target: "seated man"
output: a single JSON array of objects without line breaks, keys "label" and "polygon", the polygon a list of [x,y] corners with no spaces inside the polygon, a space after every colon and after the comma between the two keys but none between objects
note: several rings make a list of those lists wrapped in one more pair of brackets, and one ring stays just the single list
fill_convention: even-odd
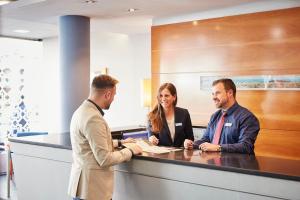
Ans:
[{"label": "seated man", "polygon": [[236,95],[236,87],[234,83],[231,79],[220,79],[213,82],[212,87],[212,94],[213,100],[217,108],[221,108],[211,116],[208,126],[203,136],[200,140],[193,142],[189,140],[184,143],[185,148],[190,149],[194,148],[199,149],[203,151],[213,151],[232,152],[241,153],[254,154],[254,144],[258,133],[260,129],[259,122],[257,118],[247,109],[239,105],[235,99]]}]

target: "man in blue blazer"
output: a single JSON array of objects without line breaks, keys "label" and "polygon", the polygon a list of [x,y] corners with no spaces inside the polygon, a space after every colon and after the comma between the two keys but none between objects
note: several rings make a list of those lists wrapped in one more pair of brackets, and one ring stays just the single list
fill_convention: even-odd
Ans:
[{"label": "man in blue blazer", "polygon": [[185,148],[190,149],[194,148],[196,149],[200,149],[203,151],[213,151],[232,152],[241,153],[254,154],[254,144],[256,140],[260,127],[259,122],[255,115],[247,109],[239,105],[235,99],[236,95],[236,87],[234,83],[231,79],[220,79],[213,82],[212,94],[214,103],[219,110],[214,113],[211,117],[206,130],[202,138],[194,143],[191,141],[185,143]]}]

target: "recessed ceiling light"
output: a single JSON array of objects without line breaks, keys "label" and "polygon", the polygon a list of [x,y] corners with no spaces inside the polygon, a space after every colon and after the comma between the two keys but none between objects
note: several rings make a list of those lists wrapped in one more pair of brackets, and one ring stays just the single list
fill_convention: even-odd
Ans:
[{"label": "recessed ceiling light", "polygon": [[17,0],[0,0],[0,6],[3,5],[16,1]]},{"label": "recessed ceiling light", "polygon": [[27,30],[19,29],[18,30],[14,30],[14,32],[19,33],[23,33],[21,34],[25,33],[29,33],[31,31]]},{"label": "recessed ceiling light", "polygon": [[97,0],[85,0],[84,2],[88,4],[92,4],[97,2]]},{"label": "recessed ceiling light", "polygon": [[126,11],[131,12],[135,12],[139,9],[134,8],[130,8]]}]

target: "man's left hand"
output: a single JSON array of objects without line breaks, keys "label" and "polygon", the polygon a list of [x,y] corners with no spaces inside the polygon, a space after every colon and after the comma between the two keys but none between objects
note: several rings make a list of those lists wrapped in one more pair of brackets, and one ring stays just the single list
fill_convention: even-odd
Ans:
[{"label": "man's left hand", "polygon": [[220,148],[219,147],[221,146],[213,144],[206,142],[204,143],[203,143],[199,145],[199,149],[203,151],[219,151]]}]

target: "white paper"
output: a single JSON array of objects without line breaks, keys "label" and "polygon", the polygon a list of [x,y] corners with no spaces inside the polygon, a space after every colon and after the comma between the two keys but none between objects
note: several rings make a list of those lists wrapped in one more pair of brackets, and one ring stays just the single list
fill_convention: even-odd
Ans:
[{"label": "white paper", "polygon": [[[154,153],[159,154],[168,153],[172,151],[178,151],[183,149],[168,147],[162,147],[148,144],[148,143],[142,140],[137,140],[135,144],[136,144],[141,147],[143,152]],[[134,143],[124,143],[123,146],[128,147]]]}]

